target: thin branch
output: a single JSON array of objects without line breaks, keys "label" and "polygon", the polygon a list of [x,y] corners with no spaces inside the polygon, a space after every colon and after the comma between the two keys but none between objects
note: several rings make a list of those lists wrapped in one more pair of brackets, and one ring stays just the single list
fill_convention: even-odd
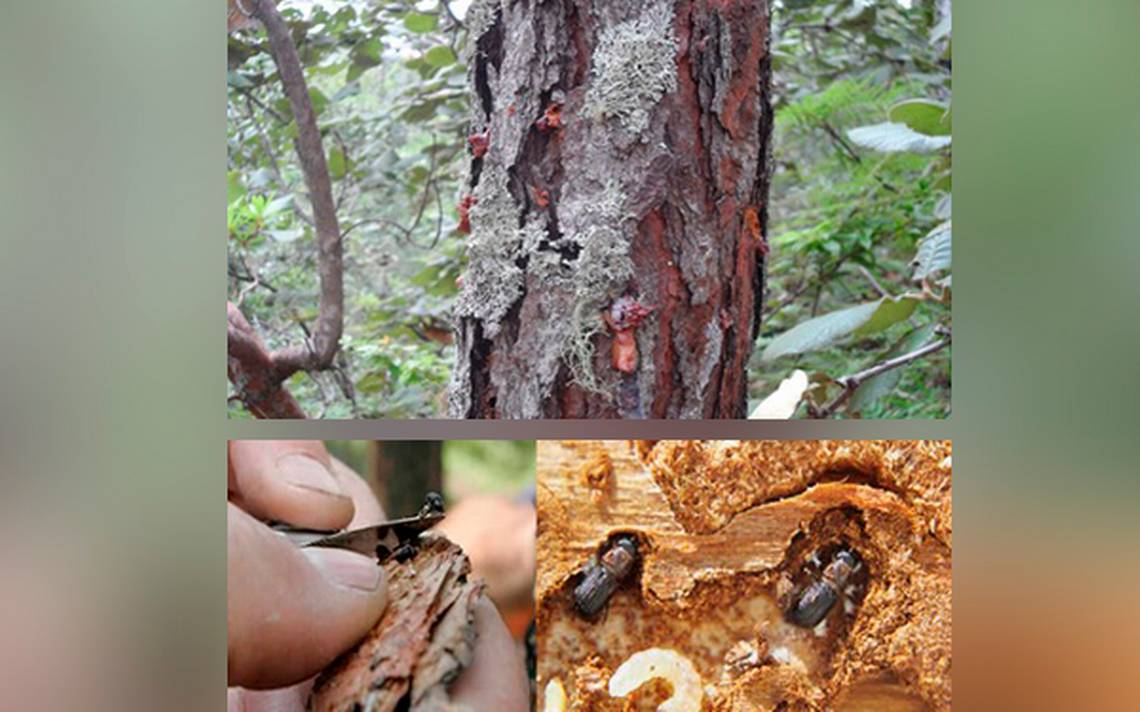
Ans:
[{"label": "thin branch", "polygon": [[[342,231],[342,238],[357,228],[369,224],[379,224],[393,228],[401,233],[404,242],[420,249],[432,249],[437,245],[442,235],[443,207],[436,173],[438,169],[436,152],[438,148],[433,135],[428,175],[425,180],[416,214],[410,227],[406,227],[396,222],[382,218],[371,218],[358,221],[351,224]],[[414,233],[422,221],[428,204],[431,200],[434,193],[437,212],[435,234],[429,245],[425,247],[417,243],[414,237]],[[401,238],[397,238],[398,244]]]},{"label": "thin branch", "polygon": [[365,225],[374,224],[387,226],[403,233],[405,239],[410,239],[410,231],[406,228],[398,223],[384,218],[368,218],[352,223],[343,230],[342,237],[346,236],[356,229]]},{"label": "thin branch", "polygon": [[821,126],[835,144],[841,148],[854,162],[858,164],[862,163],[862,157],[842,136],[828,121],[822,121]]},{"label": "thin branch", "polygon": [[259,418],[306,418],[305,413],[277,376],[273,358],[257,334],[236,305],[230,302],[227,306],[228,377],[234,387],[237,396],[249,411]]},{"label": "thin branch", "polygon": [[[838,130],[833,127],[829,122],[823,121],[820,125],[837,146],[839,146],[856,164],[862,164],[863,160],[862,156],[851,146]],[[869,174],[872,179],[879,183],[881,187],[893,193],[898,194],[899,189],[877,175],[878,166],[876,169]]]},{"label": "thin branch", "polygon": [[[278,162],[271,142],[262,125],[252,108],[253,96],[247,94],[247,108],[249,119],[254,126],[262,149],[266,155],[275,178],[282,191],[287,191],[291,188],[285,179]],[[313,226],[313,221],[301,207],[297,201],[293,200],[291,204],[293,212],[297,217],[308,225]]]},{"label": "thin branch", "polygon": [[288,125],[288,120],[283,117],[270,107],[256,97],[249,88],[242,88],[238,91],[243,94],[249,101],[255,104],[265,112],[274,118],[281,125]]},{"label": "thin branch", "polygon": [[320,370],[331,365],[339,344],[343,326],[343,269],[340,237],[325,153],[300,61],[288,27],[272,0],[252,0],[254,15],[264,24],[269,40],[270,51],[290,102],[298,130],[296,145],[312,208],[318,248],[318,269],[320,285],[317,320],[310,343],[287,347],[274,353],[273,357],[282,380],[298,370]]},{"label": "thin branch", "polygon": [[318,315],[312,336],[300,345],[292,345],[271,353],[267,351],[236,305],[228,304],[228,329],[229,377],[251,412],[260,417],[304,417],[303,411],[282,386],[283,381],[299,370],[317,371],[330,368],[338,351],[343,328],[344,293],[342,245],[326,157],[299,57],[288,27],[272,0],[249,0],[250,12],[264,25],[269,41],[269,49],[290,104],[298,132],[295,143],[311,205],[316,236],[319,283]]},{"label": "thin branch", "polygon": [[892,297],[891,293],[886,290],[874,277],[866,267],[857,264],[856,268],[861,274],[873,287],[882,297]]},{"label": "thin branch", "polygon": [[437,217],[435,235],[428,249],[434,249],[438,243],[442,236],[443,210],[442,201],[437,181],[433,180],[431,184],[436,197]]},{"label": "thin branch", "polygon": [[430,198],[430,183],[434,176],[436,168],[436,146],[434,134],[433,133],[431,148],[429,155],[430,160],[428,174],[426,178],[421,200],[411,227],[407,231],[410,236],[420,223]]},{"label": "thin branch", "polygon": [[847,402],[861,384],[876,376],[909,363],[925,356],[941,350],[951,344],[951,339],[948,334],[947,337],[910,352],[879,363],[864,370],[851,375],[842,377],[835,381],[844,389],[832,402],[820,409],[809,409],[811,416],[815,418],[827,418],[838,410],[841,406]]},{"label": "thin branch", "polygon": [[450,20],[457,28],[465,28],[465,24],[456,16],[452,9],[448,0],[440,0],[440,4],[446,13]]}]

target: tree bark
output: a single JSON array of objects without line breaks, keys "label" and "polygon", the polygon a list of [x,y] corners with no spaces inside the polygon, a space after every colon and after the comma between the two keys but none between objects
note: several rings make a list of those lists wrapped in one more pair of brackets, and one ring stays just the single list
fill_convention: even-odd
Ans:
[{"label": "tree bark", "polygon": [[236,305],[227,303],[228,376],[236,391],[236,395],[255,417],[269,419],[306,419],[304,411],[278,377],[272,355]]},{"label": "tree bark", "polygon": [[401,563],[392,557],[384,565],[389,601],[382,617],[359,644],[341,656],[318,677],[306,708],[315,712],[419,710],[455,709],[450,697],[449,686],[462,671],[472,664],[477,633],[474,624],[475,608],[483,592],[483,584],[471,577],[470,563],[463,551],[443,537],[429,536],[420,540],[420,549],[410,562]]},{"label": "tree bark", "polygon": [[762,0],[476,0],[466,18],[475,42],[469,64],[473,101],[470,172],[461,204],[461,229],[469,227],[468,261],[457,306],[457,359],[449,399],[453,418],[738,418],[746,414],[746,365],[758,328],[763,282],[770,132],[768,8]]}]

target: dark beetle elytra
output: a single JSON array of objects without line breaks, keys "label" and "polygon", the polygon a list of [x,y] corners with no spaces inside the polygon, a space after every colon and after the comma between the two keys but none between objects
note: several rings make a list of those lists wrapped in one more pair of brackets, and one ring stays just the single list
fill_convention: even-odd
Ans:
[{"label": "dark beetle elytra", "polygon": [[592,562],[583,569],[583,578],[573,591],[574,603],[578,611],[587,618],[592,618],[599,613],[622,581],[627,578],[634,569],[638,559],[638,549],[636,541],[633,537],[624,535],[615,538],[596,562]]},{"label": "dark beetle elytra", "polygon": [[444,510],[444,501],[442,496],[436,492],[428,492],[425,497],[425,501],[419,513],[419,516],[427,516],[433,514],[442,513]]},{"label": "dark beetle elytra", "polygon": [[813,628],[821,622],[844,594],[844,590],[861,564],[856,554],[840,548],[819,574],[819,578],[808,585],[796,596],[787,614],[789,621],[797,625],[809,628]]}]

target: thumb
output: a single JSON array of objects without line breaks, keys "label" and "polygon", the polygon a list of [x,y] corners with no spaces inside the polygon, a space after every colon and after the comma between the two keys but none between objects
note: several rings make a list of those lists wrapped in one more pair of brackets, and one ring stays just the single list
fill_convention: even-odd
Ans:
[{"label": "thumb", "polygon": [[233,504],[228,504],[227,562],[228,644],[228,685],[258,689],[279,687],[299,682],[319,672],[342,653],[359,641],[378,620],[387,603],[387,588],[383,570],[374,559],[348,551],[322,548],[299,549]]}]

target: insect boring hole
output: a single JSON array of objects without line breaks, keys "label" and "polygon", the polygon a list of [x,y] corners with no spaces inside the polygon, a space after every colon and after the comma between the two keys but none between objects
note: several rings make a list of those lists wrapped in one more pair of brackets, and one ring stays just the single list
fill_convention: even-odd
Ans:
[{"label": "insect boring hole", "polygon": [[855,620],[871,580],[871,567],[866,554],[869,550],[863,533],[862,518],[856,509],[843,508],[830,511],[813,521],[806,531],[796,535],[790,545],[776,585],[776,598],[787,622],[800,628],[811,631],[823,650],[831,650],[839,639],[844,638]]},{"label": "insect boring hole", "polygon": [[638,592],[637,583],[640,579],[642,558],[651,548],[647,541],[639,534],[632,532],[617,532],[612,534],[603,542],[575,576],[568,581],[570,589],[570,603],[578,614],[588,620],[594,620],[602,616],[612,597],[624,590]]},{"label": "insect boring hole", "polygon": [[876,470],[863,470],[846,467],[845,468],[831,469],[821,472],[813,481],[818,484],[825,483],[834,483],[853,484],[882,487],[881,478]]}]

